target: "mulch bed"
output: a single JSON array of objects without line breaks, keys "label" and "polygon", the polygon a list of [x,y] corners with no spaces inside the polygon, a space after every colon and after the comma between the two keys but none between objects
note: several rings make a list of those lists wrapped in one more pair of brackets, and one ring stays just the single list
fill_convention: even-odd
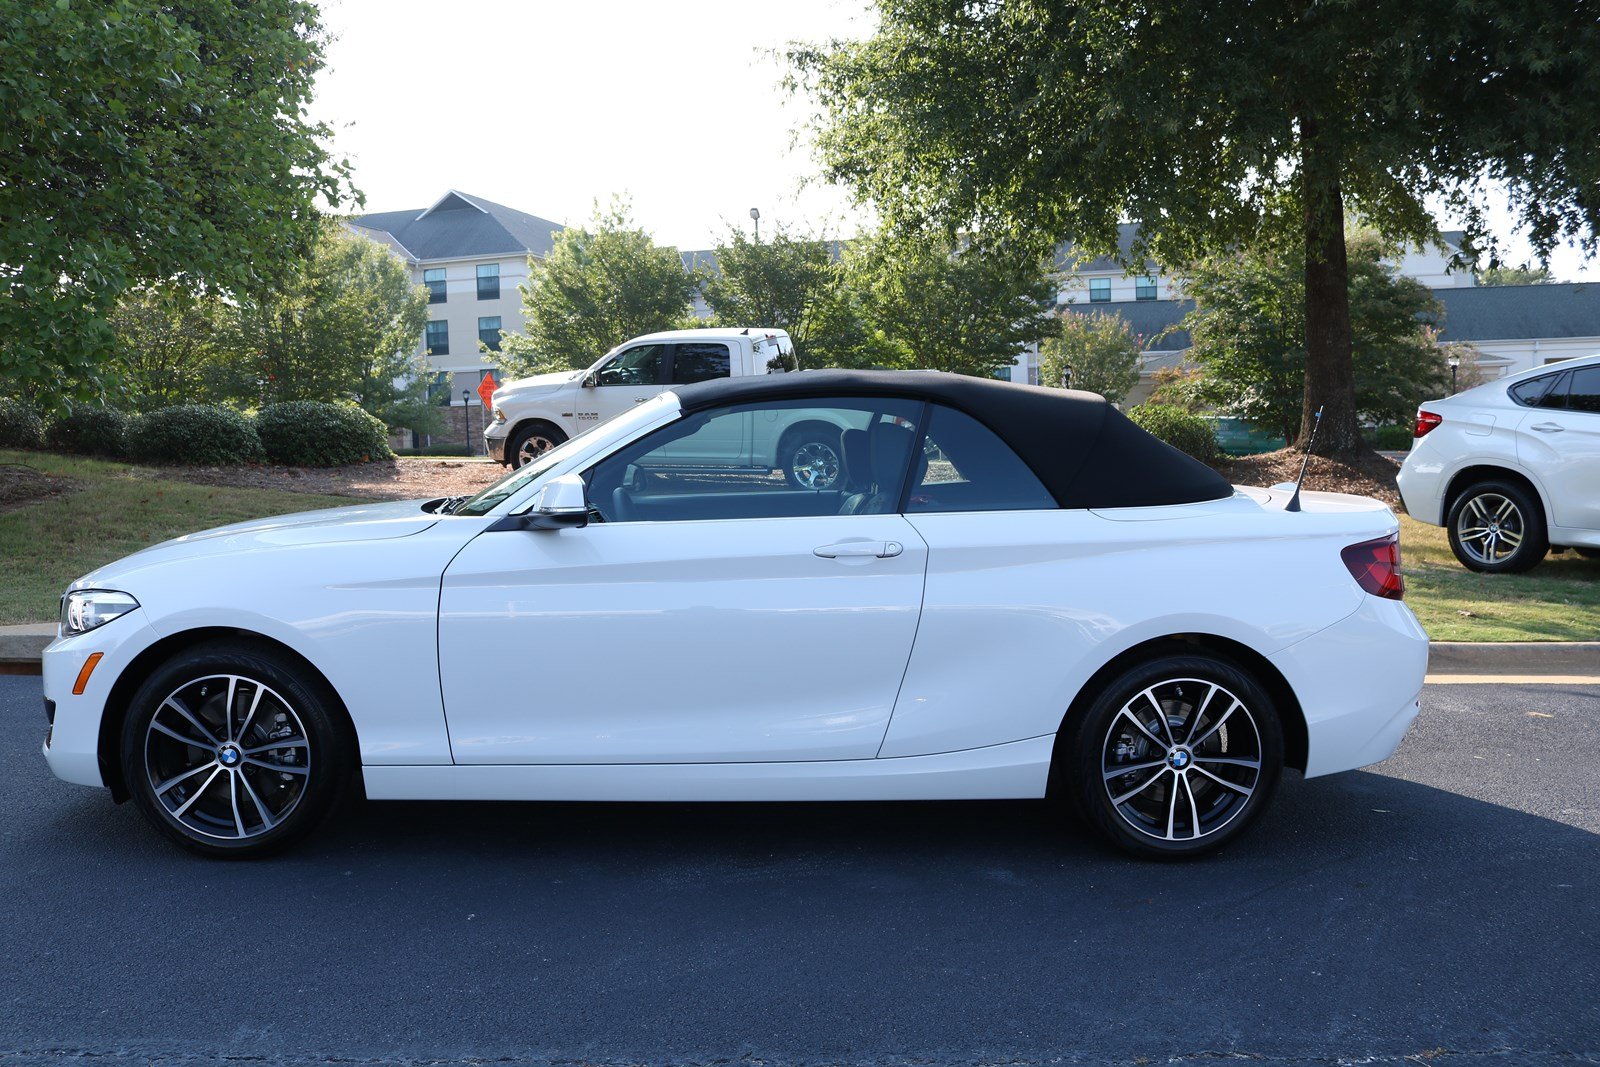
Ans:
[{"label": "mulch bed", "polygon": [[27,465],[17,464],[0,464],[0,511],[52,496],[74,491],[78,486],[68,479],[52,476]]},{"label": "mulch bed", "polygon": [[391,460],[329,468],[303,468],[279,466],[134,468],[135,476],[162,479],[170,479],[215,486],[267,489],[313,494],[392,500],[424,499],[474,493],[504,476],[508,470],[496,463],[479,460],[421,457],[401,457]]},{"label": "mulch bed", "polygon": [[[1369,451],[1340,457],[1312,456],[1304,484],[1305,489],[1354,494],[1372,497],[1398,508],[1400,501],[1394,479],[1399,469],[1398,462]],[[1233,459],[1217,465],[1217,469],[1233,484],[1259,486],[1295,481],[1299,474],[1304,453],[1292,447],[1269,453]]]}]

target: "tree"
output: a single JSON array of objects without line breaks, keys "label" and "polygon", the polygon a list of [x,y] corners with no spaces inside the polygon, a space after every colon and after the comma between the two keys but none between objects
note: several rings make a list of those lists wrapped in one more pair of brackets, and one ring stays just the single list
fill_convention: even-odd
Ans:
[{"label": "tree", "polygon": [[313,242],[320,221],[314,205],[353,196],[345,164],[332,160],[323,145],[330,130],[306,117],[325,42],[316,5],[302,0],[259,0],[244,11],[235,0],[60,0],[51,4],[0,0],[0,114],[5,115],[5,150],[0,157],[0,382],[48,403],[98,396],[113,384],[115,339],[108,317],[122,293],[138,281],[242,291],[260,287],[273,266],[296,259]]},{"label": "tree", "polygon": [[1479,284],[1493,286],[1518,286],[1556,283],[1555,279],[1548,267],[1526,262],[1519,266],[1494,266],[1487,268],[1480,273],[1478,278]]},{"label": "tree", "polygon": [[1142,337],[1137,337],[1123,317],[1113,314],[1067,312],[1062,318],[1060,335],[1043,341],[1040,347],[1040,380],[1044,386],[1059,386],[1068,380],[1070,367],[1070,387],[1100,394],[1113,403],[1118,403],[1138,385]]},{"label": "tree", "polygon": [[885,229],[859,239],[847,252],[846,269],[851,288],[858,294],[864,316],[883,346],[885,365],[937,370],[989,377],[1009,367],[1024,348],[1058,332],[1060,323],[1052,311],[1057,291],[1047,260],[1038,255],[1012,253],[974,244],[961,247],[936,233],[898,232]]},{"label": "tree", "polygon": [[428,368],[417,343],[427,320],[427,290],[412,284],[406,265],[383,246],[329,222],[310,257],[284,285],[267,294],[243,301],[233,310],[226,336],[235,377],[231,386],[236,396],[265,403],[299,400],[352,400],[389,426],[429,432],[436,427],[437,414],[427,400]]},{"label": "tree", "polygon": [[[1189,357],[1204,372],[1193,387],[1202,400],[1291,440],[1300,427],[1308,351],[1306,343],[1303,252],[1296,244],[1286,248],[1258,247],[1206,258],[1190,268],[1184,290],[1197,304],[1181,324],[1193,339]],[[1353,235],[1347,244],[1353,347],[1352,379],[1358,416],[1383,425],[1409,420],[1421,399],[1443,395],[1448,379],[1444,352],[1435,345],[1433,325],[1444,309],[1424,285],[1400,274],[1385,261],[1392,248],[1368,232]]]},{"label": "tree", "polygon": [[198,293],[170,285],[139,285],[125,292],[107,319],[114,336],[113,374],[125,403],[136,412],[168,406],[209,402],[218,399],[222,351],[217,338],[230,310],[214,295]]},{"label": "tree", "polygon": [[689,315],[696,282],[675,249],[656,245],[649,233],[633,225],[626,202],[615,198],[608,210],[596,206],[590,227],[569,227],[556,234],[551,252],[542,260],[530,258],[528,282],[521,288],[526,333],[504,335],[500,351],[488,355],[510,376],[586,367],[614,346],[636,335],[682,326]]},{"label": "tree", "polygon": [[1472,247],[1491,247],[1484,222],[1491,194],[1505,193],[1541,256],[1563,238],[1594,249],[1600,222],[1600,63],[1600,22],[1591,0],[1371,0],[1361,3],[1314,0],[1002,0],[978,5],[929,0],[878,0],[877,32],[867,40],[792,49],[792,69],[818,102],[817,143],[828,177],[852,186],[891,225],[932,223],[1006,239],[1051,243],[1069,237],[1087,254],[1117,254],[1118,223],[1132,221],[1140,234],[1125,259],[1183,263],[1272,234],[1292,236],[1301,249],[1305,364],[1299,433],[1309,432],[1311,410],[1327,406],[1318,450],[1341,451],[1360,446],[1344,232],[1348,208],[1396,238],[1423,241],[1437,237],[1430,201],[1464,215]]}]

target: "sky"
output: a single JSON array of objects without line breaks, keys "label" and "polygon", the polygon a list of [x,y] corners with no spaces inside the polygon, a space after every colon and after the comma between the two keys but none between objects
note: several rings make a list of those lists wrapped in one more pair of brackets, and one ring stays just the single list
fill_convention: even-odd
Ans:
[{"label": "sky", "polygon": [[[808,104],[784,90],[781,51],[788,42],[866,36],[873,26],[865,0],[560,0],[323,0],[324,21],[333,38],[318,84],[315,116],[335,126],[334,151],[350,159],[368,211],[423,208],[453,188],[565,224],[582,222],[615,193],[630,199],[633,217],[661,243],[684,249],[712,248],[731,225],[750,227],[749,208],[759,208],[764,231],[780,221],[803,233],[848,237],[866,217],[843,191],[820,182],[809,146],[796,136],[808,116]],[[1567,247],[1552,255],[1552,270],[1563,280],[1600,280],[1600,264]],[[1502,210],[1497,228],[1508,262],[1521,262],[1531,255]]]}]

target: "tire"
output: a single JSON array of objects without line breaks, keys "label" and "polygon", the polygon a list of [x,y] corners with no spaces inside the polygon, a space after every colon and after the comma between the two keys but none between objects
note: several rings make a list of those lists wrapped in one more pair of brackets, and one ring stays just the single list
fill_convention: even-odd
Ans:
[{"label": "tire", "polygon": [[1451,505],[1446,522],[1450,546],[1456,557],[1467,569],[1483,573],[1518,573],[1527,571],[1539,563],[1549,551],[1545,519],[1539,500],[1521,485],[1509,481],[1489,480],[1474,484],[1458,495]]},{"label": "tire", "polygon": [[831,428],[813,427],[788,434],[779,444],[778,461],[790,488],[822,491],[842,487],[845,475],[840,431]]},{"label": "tire", "polygon": [[519,428],[512,436],[507,446],[506,460],[511,469],[518,469],[545,452],[565,442],[568,437],[558,428],[546,422],[534,422]]},{"label": "tire", "polygon": [[275,650],[242,641],[204,644],[166,661],[141,685],[131,701],[121,736],[120,765],[132,799],[149,820],[170,839],[194,852],[213,857],[256,857],[279,851],[304,837],[327,816],[348,788],[356,753],[350,729],[327,686]]},{"label": "tire", "polygon": [[1279,709],[1257,681],[1228,661],[1204,655],[1167,656],[1135,666],[1112,681],[1096,696],[1085,714],[1066,729],[1057,750],[1057,779],[1084,821],[1108,842],[1137,857],[1164,860],[1190,859],[1217,850],[1244,832],[1270,800],[1283,770],[1283,737]]}]

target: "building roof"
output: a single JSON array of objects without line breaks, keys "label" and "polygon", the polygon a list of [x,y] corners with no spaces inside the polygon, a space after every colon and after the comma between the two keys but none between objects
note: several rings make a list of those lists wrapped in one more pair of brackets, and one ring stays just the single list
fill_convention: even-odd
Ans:
[{"label": "building roof", "polygon": [[1077,314],[1101,314],[1121,317],[1141,340],[1141,348],[1148,352],[1179,351],[1189,348],[1191,341],[1187,332],[1175,328],[1194,306],[1193,300],[1152,300],[1105,303],[1074,302],[1060,306],[1061,311]]},{"label": "building roof", "polygon": [[[1207,466],[1149,435],[1096,394],[999,382],[995,380],[937,372],[824,370],[718,379],[674,388],[685,414],[728,404],[777,400],[815,401],[833,397],[894,397],[943,404],[961,411],[988,427],[1028,465],[1062,508],[1154,506],[1225,498],[1233,493],[1230,483]],[[960,466],[960,455],[950,456]]]},{"label": "building roof", "polygon": [[1441,341],[1480,341],[1575,337],[1600,337],[1600,284],[1580,283],[1442,288],[1433,291],[1445,308],[1440,337]]},{"label": "building roof", "polygon": [[415,261],[520,254],[543,257],[551,251],[554,235],[564,225],[452,189],[430,207],[368,214],[350,220],[351,226],[370,232]]}]

